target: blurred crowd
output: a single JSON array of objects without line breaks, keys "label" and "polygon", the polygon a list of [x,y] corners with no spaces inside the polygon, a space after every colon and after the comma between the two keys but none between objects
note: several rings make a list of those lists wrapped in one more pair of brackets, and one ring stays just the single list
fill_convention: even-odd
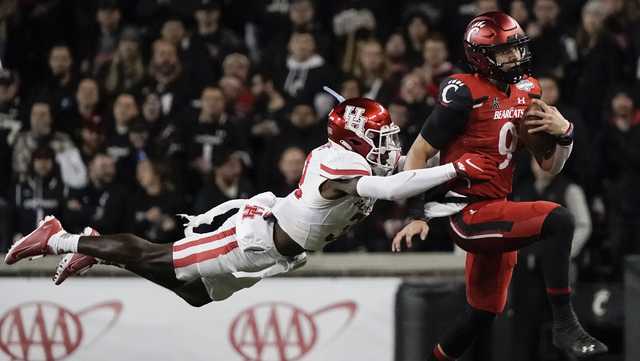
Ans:
[{"label": "blurred crowd", "polygon": [[[400,127],[403,150],[407,151],[433,106],[440,81],[452,73],[468,71],[463,61],[461,36],[469,19],[483,12],[500,9],[516,18],[531,38],[535,75],[541,80],[544,101],[555,106],[576,126],[574,154],[562,175],[553,178],[546,175],[521,154],[513,199],[552,199],[569,207],[577,221],[573,257],[596,275],[615,275],[625,254],[640,250],[640,195],[633,186],[640,183],[640,113],[637,106],[640,71],[640,15],[639,0],[534,0],[522,1],[470,0],[395,1],[383,0],[240,0],[5,0],[0,5],[0,55],[4,68],[0,73],[0,252],[16,238],[31,231],[44,214],[57,214],[70,232],[79,232],[88,224],[105,233],[130,231],[157,242],[170,242],[180,238],[181,228],[175,213],[201,213],[220,202],[269,190],[282,197],[297,187],[307,152],[326,142],[325,118],[335,101],[321,89],[328,84],[346,97],[366,96],[385,104]],[[326,251],[389,251],[389,241],[406,219],[404,203],[380,202],[371,217]],[[418,243],[416,250],[450,250],[452,246],[436,220],[432,228],[433,241]]]}]

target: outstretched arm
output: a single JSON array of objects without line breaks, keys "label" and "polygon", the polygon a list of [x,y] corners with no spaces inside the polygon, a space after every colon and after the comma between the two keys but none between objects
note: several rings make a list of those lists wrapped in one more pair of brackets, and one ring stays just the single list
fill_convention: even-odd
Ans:
[{"label": "outstretched arm", "polygon": [[497,164],[484,156],[465,154],[457,161],[440,166],[429,168],[404,171],[391,176],[366,176],[345,180],[329,180],[324,183],[321,192],[336,195],[344,195],[349,194],[387,200],[396,200],[408,198],[424,192],[434,187],[460,176],[478,180],[489,180],[497,174]]}]

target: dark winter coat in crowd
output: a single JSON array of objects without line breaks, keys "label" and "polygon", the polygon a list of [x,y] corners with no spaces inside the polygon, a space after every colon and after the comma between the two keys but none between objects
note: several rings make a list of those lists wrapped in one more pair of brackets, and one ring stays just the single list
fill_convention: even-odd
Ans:
[{"label": "dark winter coat in crowd", "polygon": [[58,175],[56,174],[44,178],[33,175],[27,176],[21,181],[15,185],[14,196],[15,216],[14,214],[15,226],[14,231],[23,235],[27,234],[34,230],[40,220],[49,215],[61,217],[63,213],[65,199],[68,193],[67,189]]},{"label": "dark winter coat in crowd", "polygon": [[[182,228],[174,216],[179,213],[184,213],[185,209],[182,197],[174,191],[164,188],[160,194],[156,195],[150,195],[141,190],[135,193],[127,202],[126,229],[131,232],[152,242],[161,243],[166,243],[173,242],[181,238]],[[160,215],[157,219],[149,219],[148,215],[155,207]]]},{"label": "dark winter coat in crowd", "polygon": [[[110,234],[122,232],[126,214],[127,193],[125,188],[116,184],[110,184],[103,187],[98,187],[91,182],[88,186],[80,190],[70,190],[67,200],[67,204],[64,214],[64,223],[66,231],[78,233],[83,231],[84,227],[89,226],[104,234]],[[73,201],[78,202],[80,208],[69,207],[68,204]]]}]

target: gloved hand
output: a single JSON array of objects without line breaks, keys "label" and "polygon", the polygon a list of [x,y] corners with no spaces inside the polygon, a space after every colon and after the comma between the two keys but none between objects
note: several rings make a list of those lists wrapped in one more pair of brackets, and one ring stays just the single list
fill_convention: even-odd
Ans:
[{"label": "gloved hand", "polygon": [[498,171],[498,167],[497,162],[484,155],[466,153],[452,163],[459,177],[461,177],[472,180],[482,180],[484,181],[489,180],[496,176]]}]

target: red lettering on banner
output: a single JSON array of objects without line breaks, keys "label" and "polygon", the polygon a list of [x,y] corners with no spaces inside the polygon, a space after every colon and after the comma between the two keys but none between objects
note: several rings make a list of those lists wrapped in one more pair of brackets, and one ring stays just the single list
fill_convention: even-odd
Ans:
[{"label": "red lettering on banner", "polygon": [[122,304],[118,302],[109,302],[97,305],[76,313],[56,304],[49,302],[32,302],[17,306],[5,313],[0,319],[0,350],[6,354],[14,361],[53,361],[60,360],[74,353],[82,343],[83,337],[83,330],[80,317],[97,309],[106,308],[113,311],[113,318],[104,329],[103,333],[113,326],[122,309]]},{"label": "red lettering on banner", "polygon": [[243,311],[235,318],[231,325],[229,337],[232,345],[239,354],[247,361],[290,361],[299,360],[313,348],[318,338],[319,331],[314,320],[314,317],[325,312],[343,308],[349,312],[343,328],[349,324],[355,314],[356,306],[354,302],[346,302],[330,305],[312,313],[307,312],[291,304],[279,302],[259,304]]}]

